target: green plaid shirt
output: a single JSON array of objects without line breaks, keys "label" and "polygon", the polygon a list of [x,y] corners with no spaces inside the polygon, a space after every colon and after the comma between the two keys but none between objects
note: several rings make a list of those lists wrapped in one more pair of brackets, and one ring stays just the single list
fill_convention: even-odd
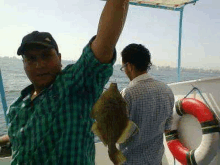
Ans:
[{"label": "green plaid shirt", "polygon": [[105,84],[106,84],[113,72],[113,63],[115,62],[116,52],[112,64],[101,64],[94,56],[89,44],[84,49],[81,57],[75,64],[69,65],[57,76],[55,82],[49,87],[45,89],[31,102],[31,92],[33,89],[33,85],[26,88],[21,92],[21,96],[11,105],[8,113],[8,117],[10,122],[8,133],[12,146],[12,165],[17,164],[30,164],[67,165],[71,164],[78,165],[95,165],[95,154],[94,135],[91,131],[91,127],[94,121],[90,118],[90,113],[94,103],[96,102],[103,90]]}]

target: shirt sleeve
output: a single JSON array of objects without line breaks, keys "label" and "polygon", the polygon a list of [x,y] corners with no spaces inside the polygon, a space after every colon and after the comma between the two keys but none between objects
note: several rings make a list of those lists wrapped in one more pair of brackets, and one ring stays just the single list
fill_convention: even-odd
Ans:
[{"label": "shirt sleeve", "polygon": [[165,127],[165,131],[170,131],[171,129],[172,122],[173,118],[172,115],[166,120]]},{"label": "shirt sleeve", "polygon": [[101,91],[103,90],[104,86],[108,81],[113,72],[113,66],[115,62],[116,58],[116,52],[114,49],[114,55],[111,63],[102,63],[97,59],[96,58],[91,48],[91,44],[93,40],[94,40],[96,36],[94,36],[90,41],[84,48],[81,56],[78,61],[74,64],[68,65],[63,71],[68,82],[75,88],[81,89],[78,93],[78,94],[83,93],[93,93],[93,95],[95,95]]},{"label": "shirt sleeve", "polygon": [[167,108],[169,108],[169,112],[170,112],[167,121],[166,119],[165,127],[166,132],[167,131],[171,130],[172,123],[173,119],[173,115],[174,101],[174,96],[172,91],[171,90],[170,88],[169,99],[168,101],[170,102],[170,106]]}]

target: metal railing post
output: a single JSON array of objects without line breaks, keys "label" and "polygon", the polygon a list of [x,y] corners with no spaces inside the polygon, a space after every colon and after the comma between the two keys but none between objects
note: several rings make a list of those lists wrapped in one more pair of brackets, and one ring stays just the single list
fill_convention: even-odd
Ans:
[{"label": "metal railing post", "polygon": [[7,106],[5,94],[3,83],[3,81],[1,73],[1,68],[0,71],[0,91],[2,104],[5,118],[6,124],[8,127],[8,120],[6,116],[7,108]]},{"label": "metal railing post", "polygon": [[181,43],[182,39],[182,26],[183,12],[183,7],[182,10],[180,12],[179,28],[179,39],[178,54],[178,71],[177,69],[178,81],[177,79],[178,83],[181,79],[181,45],[182,41]]}]

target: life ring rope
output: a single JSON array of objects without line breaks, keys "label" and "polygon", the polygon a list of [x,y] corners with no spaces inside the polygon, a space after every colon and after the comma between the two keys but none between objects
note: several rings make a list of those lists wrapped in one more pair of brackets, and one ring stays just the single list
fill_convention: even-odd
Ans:
[{"label": "life ring rope", "polygon": [[168,142],[172,140],[179,139],[177,130],[173,130],[167,133],[166,134],[166,141]]},{"label": "life ring rope", "polygon": [[214,121],[210,121],[201,123],[202,131],[203,134],[207,134],[216,132],[220,132],[220,128],[218,123],[215,119]]},{"label": "life ring rope", "polygon": [[191,150],[186,154],[187,164],[190,165],[197,165],[195,158],[195,150]]}]

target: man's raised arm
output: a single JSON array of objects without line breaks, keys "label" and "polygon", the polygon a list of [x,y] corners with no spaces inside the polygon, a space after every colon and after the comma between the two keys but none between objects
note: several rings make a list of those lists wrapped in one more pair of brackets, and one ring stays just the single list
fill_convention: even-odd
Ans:
[{"label": "man's raised arm", "polygon": [[93,52],[94,52],[96,58],[102,63],[108,63],[112,61],[114,49],[121,33],[126,19],[128,8],[128,4],[129,0],[107,0],[106,4],[102,12],[99,23],[98,32],[96,38],[92,43],[91,47]]}]

